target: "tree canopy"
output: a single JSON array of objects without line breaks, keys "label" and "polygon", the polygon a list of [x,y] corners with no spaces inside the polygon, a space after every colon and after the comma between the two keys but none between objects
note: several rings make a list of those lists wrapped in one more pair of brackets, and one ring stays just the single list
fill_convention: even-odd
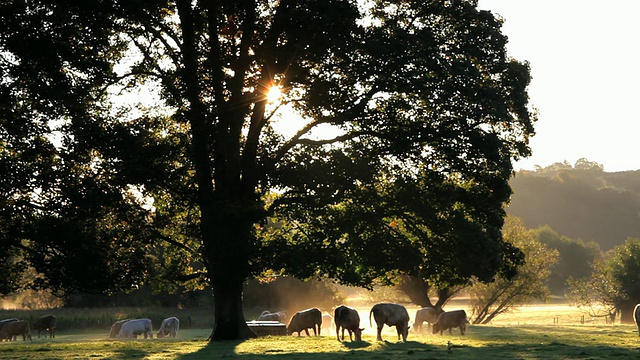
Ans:
[{"label": "tree canopy", "polygon": [[[501,20],[489,12],[477,10],[477,1],[235,0],[231,1],[143,0],[86,1],[10,0],[0,3],[0,70],[0,165],[5,175],[0,181],[0,252],[10,260],[0,263],[1,271],[15,272],[30,265],[41,275],[33,285],[66,292],[81,290],[98,292],[130,289],[150,281],[190,281],[193,287],[211,284],[215,300],[213,339],[242,339],[253,335],[246,325],[242,308],[242,285],[249,278],[270,272],[305,277],[327,275],[344,283],[367,286],[373,278],[394,273],[417,275],[442,284],[464,283],[471,275],[487,281],[500,272],[510,272],[522,255],[502,239],[503,207],[511,193],[508,181],[513,171],[511,161],[527,155],[535,117],[528,105],[529,66],[507,57]],[[267,96],[275,86],[282,93],[275,103]],[[12,289],[11,280],[0,289]]]}]

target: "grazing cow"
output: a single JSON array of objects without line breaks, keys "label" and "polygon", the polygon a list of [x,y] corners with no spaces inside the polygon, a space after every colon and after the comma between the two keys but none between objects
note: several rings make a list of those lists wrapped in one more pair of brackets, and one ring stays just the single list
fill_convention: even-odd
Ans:
[{"label": "grazing cow", "polygon": [[414,324],[414,330],[417,332],[421,330],[423,322],[427,322],[428,328],[435,323],[438,317],[439,313],[434,307],[425,307],[416,311],[415,319]]},{"label": "grazing cow", "polygon": [[449,333],[452,334],[452,328],[459,327],[461,335],[464,335],[466,330],[466,325],[468,321],[466,313],[464,310],[455,310],[453,311],[448,311],[441,314],[433,325],[432,330],[433,334],[440,332],[441,336],[444,330],[449,330]]},{"label": "grazing cow", "polygon": [[399,304],[387,303],[380,303],[373,306],[370,312],[369,317],[371,327],[371,317],[372,313],[377,324],[377,340],[382,342],[381,333],[382,329],[385,324],[388,326],[395,326],[398,334],[398,340],[402,336],[403,341],[405,342],[408,335],[409,325],[408,326],[409,318],[408,312],[405,307]]},{"label": "grazing cow", "polygon": [[171,337],[171,338],[175,338],[179,329],[179,319],[175,317],[170,317],[163,320],[161,324],[160,328],[157,334],[157,338],[162,338],[167,335]]},{"label": "grazing cow", "polygon": [[152,328],[152,324],[151,320],[147,318],[139,319],[130,320],[126,322],[122,325],[120,330],[116,338],[137,338],[137,335],[144,334],[144,338],[153,338]]},{"label": "grazing cow", "polygon": [[123,324],[133,319],[129,318],[127,319],[125,319],[117,321],[114,323],[112,325],[110,329],[109,338],[116,338],[119,333],[121,328]]},{"label": "grazing cow", "polygon": [[342,341],[344,341],[344,334],[345,328],[348,332],[351,341],[353,341],[352,334],[355,333],[355,337],[356,341],[362,341],[361,336],[364,329],[359,327],[360,320],[358,312],[353,308],[341,305],[335,309],[334,314],[334,318],[337,338],[339,342],[340,340],[339,332],[342,328]]},{"label": "grazing cow", "polygon": [[329,313],[323,312],[322,317],[322,329],[326,329],[327,330],[327,334],[330,335],[333,322],[333,318]]},{"label": "grazing cow", "polygon": [[[49,338],[55,338],[56,321],[56,317],[53,315],[44,315],[36,320],[33,324],[32,329],[33,331],[38,330],[38,338],[40,338],[41,332],[42,330],[49,331]],[[45,335],[46,338],[46,332]]]},{"label": "grazing cow", "polygon": [[10,342],[16,335],[22,335],[23,341],[26,341],[26,339],[32,340],[29,322],[21,320],[11,321],[2,324],[2,326],[0,329],[0,341],[6,339]]},{"label": "grazing cow", "polygon": [[319,309],[315,308],[311,308],[309,309],[303,310],[295,313],[292,317],[287,327],[287,334],[291,335],[296,332],[301,336],[301,331],[304,330],[307,336],[310,336],[308,329],[312,327],[315,336],[319,336],[322,323],[322,313]]},{"label": "grazing cow", "polygon": [[638,329],[639,337],[640,335],[640,304],[637,304],[634,309],[633,312],[634,321]]},{"label": "grazing cow", "polygon": [[[6,319],[0,320],[0,332],[2,329],[3,325],[8,324],[6,323],[14,322],[20,320],[17,318],[10,318]],[[4,338],[0,337],[0,341],[4,340]],[[11,339],[9,338],[6,340],[10,341]]]},{"label": "grazing cow", "polygon": [[286,313],[281,311],[279,312],[272,313],[267,310],[264,310],[258,318],[257,321],[276,321],[284,323],[286,319]]}]

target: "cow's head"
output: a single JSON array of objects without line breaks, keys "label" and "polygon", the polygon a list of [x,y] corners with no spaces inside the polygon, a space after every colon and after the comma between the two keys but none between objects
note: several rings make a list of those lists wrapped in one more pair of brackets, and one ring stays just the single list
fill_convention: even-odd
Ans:
[{"label": "cow's head", "polygon": [[354,332],[355,334],[355,341],[362,341],[362,331],[364,331],[364,328],[356,328]]}]

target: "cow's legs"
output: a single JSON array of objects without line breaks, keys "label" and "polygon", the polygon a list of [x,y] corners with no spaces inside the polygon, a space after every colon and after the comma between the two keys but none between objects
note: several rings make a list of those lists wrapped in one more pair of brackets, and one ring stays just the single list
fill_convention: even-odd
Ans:
[{"label": "cow's legs", "polygon": [[382,341],[381,333],[382,329],[382,326],[378,326],[377,329],[377,341]]}]

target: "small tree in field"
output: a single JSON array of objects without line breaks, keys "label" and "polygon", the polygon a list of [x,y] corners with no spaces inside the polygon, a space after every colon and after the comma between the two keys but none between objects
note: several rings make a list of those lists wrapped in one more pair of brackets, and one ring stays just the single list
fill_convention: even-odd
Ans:
[{"label": "small tree in field", "polygon": [[569,296],[577,306],[587,309],[592,316],[609,316],[612,321],[616,313],[620,311],[620,321],[626,323],[633,322],[633,308],[640,300],[640,239],[629,238],[624,244],[616,247],[607,253],[603,261],[595,261],[594,270],[590,278],[583,280],[571,280]]},{"label": "small tree in field", "polygon": [[613,280],[608,272],[606,264],[603,259],[597,259],[592,264],[592,272],[591,277],[575,279],[571,276],[567,281],[569,288],[566,297],[576,306],[593,318],[604,317],[607,321],[614,322],[617,311],[617,301],[620,297],[620,286]]},{"label": "small tree in field", "polygon": [[508,217],[503,228],[504,239],[522,250],[525,255],[525,263],[518,268],[517,273],[511,280],[500,277],[490,283],[476,283],[469,290],[474,324],[486,324],[498,315],[508,312],[517,306],[536,300],[545,298],[550,292],[545,282],[551,273],[551,268],[557,260],[558,255],[557,251],[549,248],[537,240],[533,231],[526,228],[520,218]]}]

